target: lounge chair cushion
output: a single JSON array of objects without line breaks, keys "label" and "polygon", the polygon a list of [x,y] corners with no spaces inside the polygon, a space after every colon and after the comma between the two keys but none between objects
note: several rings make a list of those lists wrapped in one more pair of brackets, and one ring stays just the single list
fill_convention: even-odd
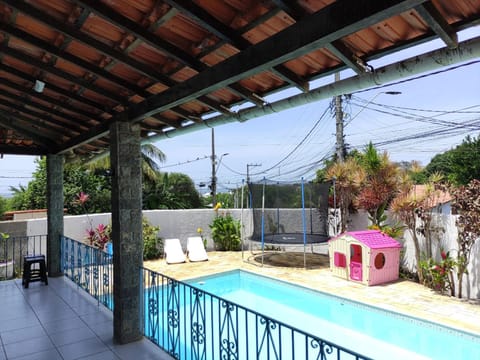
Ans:
[{"label": "lounge chair cushion", "polygon": [[203,240],[202,238],[197,236],[198,237],[189,237],[187,240],[187,253],[189,260],[193,262],[198,261],[204,261],[208,260],[208,256],[204,246]]},{"label": "lounge chair cushion", "polygon": [[165,239],[164,244],[164,251],[167,264],[169,264],[182,263],[186,261],[186,257],[181,246],[180,240],[175,238],[171,239]]}]

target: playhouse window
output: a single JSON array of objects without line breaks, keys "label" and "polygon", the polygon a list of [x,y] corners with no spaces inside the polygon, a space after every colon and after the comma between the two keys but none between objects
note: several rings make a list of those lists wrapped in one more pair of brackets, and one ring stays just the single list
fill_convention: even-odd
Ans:
[{"label": "playhouse window", "polygon": [[346,266],[346,258],[345,254],[339,252],[335,252],[334,255],[334,265],[337,267],[345,268]]},{"label": "playhouse window", "polygon": [[382,253],[378,253],[375,257],[374,261],[374,265],[376,269],[381,269],[384,267],[385,263],[385,255]]}]

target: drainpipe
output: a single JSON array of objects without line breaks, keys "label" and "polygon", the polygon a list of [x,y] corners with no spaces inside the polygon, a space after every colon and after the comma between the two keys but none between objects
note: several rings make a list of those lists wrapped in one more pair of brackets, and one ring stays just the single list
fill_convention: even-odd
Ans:
[{"label": "drainpipe", "polygon": [[194,131],[234,122],[245,122],[249,120],[313,102],[373,87],[422,73],[436,70],[448,66],[480,57],[480,36],[463,42],[455,49],[444,48],[413,57],[400,62],[382,67],[371,73],[367,73],[344,79],[339,81],[313,90],[268,104],[262,107],[254,107],[241,110],[231,115],[220,115],[206,120],[202,123],[195,123],[182,128],[169,131],[144,139],[141,143],[150,143],[186,134]]}]

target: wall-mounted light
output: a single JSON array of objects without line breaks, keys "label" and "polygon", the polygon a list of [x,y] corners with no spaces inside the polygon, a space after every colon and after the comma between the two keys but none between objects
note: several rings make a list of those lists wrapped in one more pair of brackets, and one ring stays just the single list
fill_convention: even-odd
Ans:
[{"label": "wall-mounted light", "polygon": [[39,80],[37,80],[35,81],[34,90],[38,93],[42,93],[44,89],[45,85],[45,83]]}]

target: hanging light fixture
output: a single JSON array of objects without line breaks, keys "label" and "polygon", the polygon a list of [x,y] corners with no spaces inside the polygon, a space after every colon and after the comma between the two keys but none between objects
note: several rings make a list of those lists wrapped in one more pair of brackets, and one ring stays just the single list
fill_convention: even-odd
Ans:
[{"label": "hanging light fixture", "polygon": [[42,81],[38,80],[36,80],[34,86],[34,90],[38,93],[42,93],[44,89],[45,85],[46,84]]}]

